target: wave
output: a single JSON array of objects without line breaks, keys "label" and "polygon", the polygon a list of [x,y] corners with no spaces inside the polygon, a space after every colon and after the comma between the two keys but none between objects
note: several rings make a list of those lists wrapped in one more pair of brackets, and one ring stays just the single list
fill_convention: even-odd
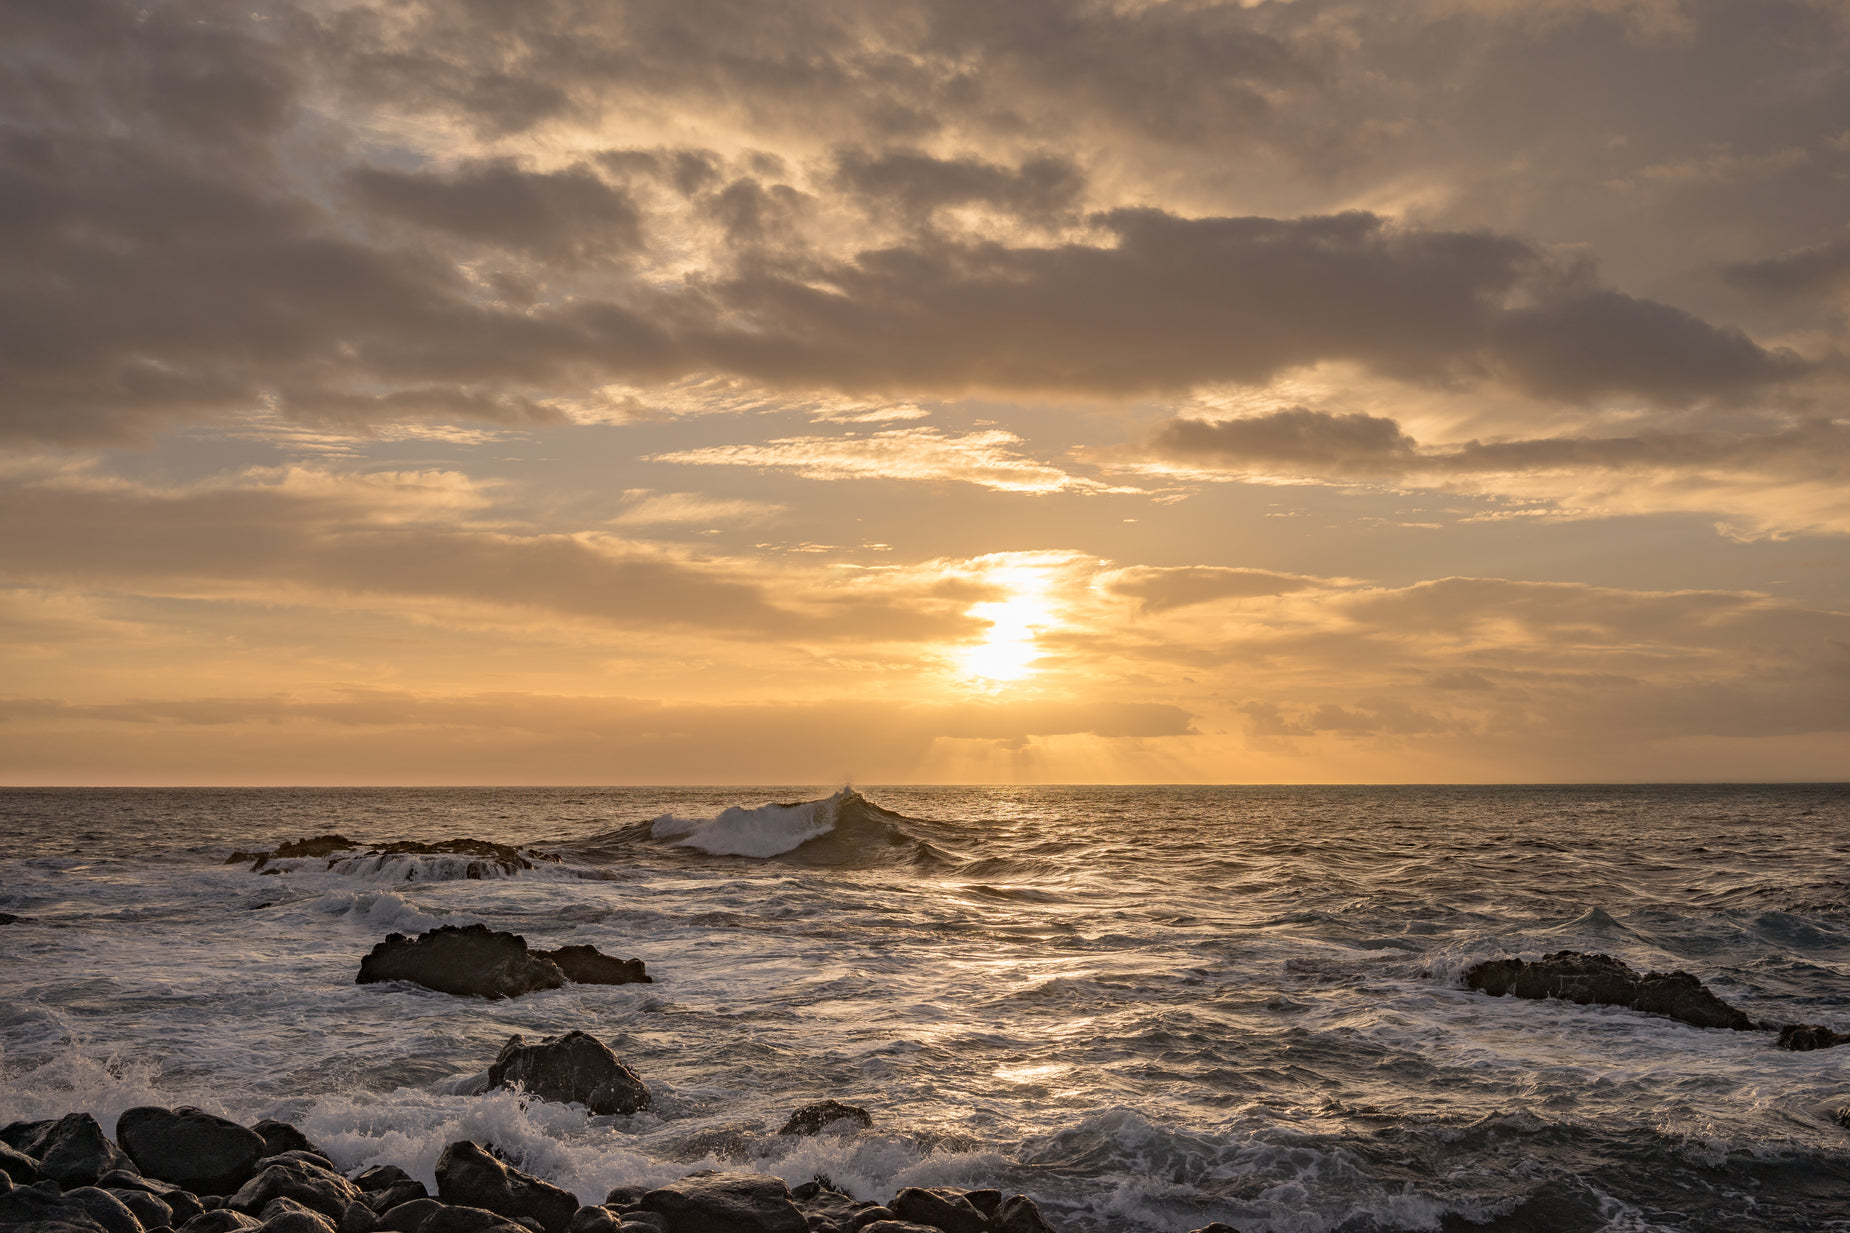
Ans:
[{"label": "wave", "polygon": [[947,863],[950,857],[927,838],[933,824],[879,807],[848,786],[829,797],[812,801],[729,807],[711,818],[697,818],[664,813],[649,823],[649,838],[716,856],[736,856],[760,859],[787,858],[801,863],[834,867],[888,864],[902,861],[920,864]]}]

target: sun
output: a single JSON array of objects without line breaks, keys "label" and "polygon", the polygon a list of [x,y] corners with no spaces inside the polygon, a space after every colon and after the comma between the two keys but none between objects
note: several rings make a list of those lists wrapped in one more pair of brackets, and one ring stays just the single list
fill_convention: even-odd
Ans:
[{"label": "sun", "polygon": [[990,628],[983,642],[957,652],[955,659],[964,676],[990,682],[1013,682],[1032,675],[1035,663],[1042,655],[1036,641],[1036,632],[1052,622],[1052,615],[1044,601],[1034,595],[1020,595],[1004,601],[977,603],[968,610],[968,615],[990,621]]}]

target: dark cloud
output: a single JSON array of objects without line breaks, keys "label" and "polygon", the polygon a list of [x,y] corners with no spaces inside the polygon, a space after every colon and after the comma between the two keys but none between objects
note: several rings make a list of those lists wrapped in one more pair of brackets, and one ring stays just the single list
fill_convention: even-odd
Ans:
[{"label": "dark cloud", "polygon": [[552,259],[587,259],[631,252],[641,247],[641,214],[628,194],[605,183],[583,163],[562,171],[542,173],[524,171],[509,160],[471,163],[449,173],[407,172],[375,167],[356,168],[348,179],[361,204],[380,214],[469,240],[505,247]]},{"label": "dark cloud", "polygon": [[1049,222],[1074,208],[1085,188],[1085,176],[1070,159],[1049,155],[1027,159],[1015,168],[975,158],[941,159],[914,150],[886,150],[877,154],[861,149],[849,149],[837,152],[835,180],[847,192],[894,210],[914,224],[927,221],[934,212],[949,207],[981,205],[1039,222]]},{"label": "dark cloud", "polygon": [[1235,466],[1281,464],[1313,470],[1378,472],[1397,469],[1413,461],[1416,443],[1391,419],[1358,413],[1335,414],[1298,407],[1267,414],[1216,421],[1179,417],[1160,425],[1151,436],[1151,449],[1167,458]]},{"label": "dark cloud", "polygon": [[1724,276],[1735,285],[1770,296],[1786,298],[1823,295],[1850,288],[1850,242],[1803,249],[1777,258],[1732,264],[1723,268]]},{"label": "dark cloud", "polygon": [[1221,599],[1254,598],[1281,595],[1319,585],[1317,579],[1253,569],[1201,566],[1178,567],[1134,567],[1121,571],[1107,586],[1112,593],[1135,599],[1144,611],[1160,612]]}]

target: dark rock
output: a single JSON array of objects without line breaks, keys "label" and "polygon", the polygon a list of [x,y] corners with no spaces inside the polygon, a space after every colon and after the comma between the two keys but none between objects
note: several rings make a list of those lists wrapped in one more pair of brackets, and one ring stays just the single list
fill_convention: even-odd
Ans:
[{"label": "dark rock", "polygon": [[833,1229],[846,1229],[853,1218],[874,1207],[874,1204],[855,1200],[850,1196],[819,1187],[816,1182],[806,1183],[792,1191],[793,1198],[814,1230],[817,1220],[826,1221]]},{"label": "dark rock", "polygon": [[544,1100],[584,1104],[593,1114],[628,1114],[651,1107],[651,1097],[644,1083],[607,1047],[583,1031],[573,1031],[558,1037],[548,1037],[529,1045],[523,1036],[515,1035],[503,1046],[488,1072],[489,1086],[519,1086]]},{"label": "dark rock", "polygon": [[105,1136],[97,1121],[89,1113],[73,1113],[55,1121],[15,1124],[0,1131],[0,1139],[38,1161],[39,1177],[54,1180],[64,1187],[89,1186],[114,1169],[134,1169],[133,1161]]},{"label": "dark rock", "polygon": [[257,1162],[255,1168],[257,1172],[276,1164],[299,1164],[315,1169],[338,1173],[339,1171],[330,1158],[315,1150],[292,1149],[272,1155],[267,1155]]},{"label": "dark rock", "polygon": [[562,947],[547,951],[533,951],[536,955],[549,959],[559,966],[569,982],[585,984],[616,985],[630,983],[653,983],[640,958],[620,959],[603,954],[591,945],[580,944]]},{"label": "dark rock", "polygon": [[1583,1005],[1592,1004],[1614,1005],[1667,1016],[1698,1027],[1753,1030],[1764,1026],[1716,997],[1696,977],[1684,972],[1640,974],[1622,962],[1605,954],[1559,951],[1532,963],[1513,958],[1477,964],[1465,973],[1466,986],[1499,996],[1509,993],[1528,999],[1556,998]]},{"label": "dark rock", "polygon": [[1217,1221],[1192,1231],[1190,1233],[1242,1233],[1238,1228]]},{"label": "dark rock", "polygon": [[621,1212],[637,1208],[649,1188],[637,1186],[619,1186],[613,1188],[607,1193],[603,1205]]},{"label": "dark rock", "polygon": [[327,1160],[326,1154],[312,1144],[298,1128],[285,1122],[272,1119],[263,1119],[250,1128],[264,1140],[263,1157],[268,1158],[294,1151],[307,1152]]},{"label": "dark rock", "polygon": [[844,1104],[830,1099],[804,1106],[795,1111],[779,1132],[780,1135],[815,1135],[829,1125],[842,1121],[851,1121],[861,1130],[872,1126],[871,1114],[865,1108]]},{"label": "dark rock", "polygon": [[[379,1217],[367,1201],[350,1204],[337,1227],[337,1233],[376,1233],[379,1227]],[[367,1200],[373,1199],[374,1195],[366,1195]]]},{"label": "dark rock", "polygon": [[522,1233],[526,1227],[497,1212],[466,1205],[442,1206],[417,1228],[417,1233],[483,1233],[487,1230],[497,1230],[506,1233]]},{"label": "dark rock", "polygon": [[404,980],[449,994],[495,998],[515,997],[537,990],[561,988],[567,979],[556,963],[530,954],[521,935],[490,930],[484,925],[444,926],[412,938],[394,932],[364,957],[356,982],[360,984]]},{"label": "dark rock", "polygon": [[990,1226],[994,1233],[1053,1233],[1052,1228],[1033,1201],[1022,1195],[1014,1195],[1000,1202],[992,1216]]},{"label": "dark rock", "polygon": [[205,1212],[189,1220],[177,1229],[175,1233],[232,1233],[236,1230],[260,1227],[260,1222],[253,1218],[227,1208]]},{"label": "dark rock", "polygon": [[960,1192],[951,1189],[908,1187],[901,1190],[888,1205],[900,1219],[930,1226],[948,1233],[987,1233],[988,1221]]},{"label": "dark rock", "polygon": [[362,1192],[369,1193],[384,1191],[398,1184],[413,1180],[403,1169],[387,1164],[372,1166],[350,1179]]},{"label": "dark rock", "polygon": [[338,1224],[350,1204],[361,1200],[361,1191],[338,1173],[296,1161],[283,1160],[265,1167],[225,1201],[228,1207],[247,1214],[259,1213],[277,1198],[289,1198],[326,1217],[331,1224]]},{"label": "dark rock", "polygon": [[993,1219],[1001,1205],[1004,1197],[1001,1191],[994,1188],[964,1191],[964,1197],[986,1217]]},{"label": "dark rock", "polygon": [[121,1115],[116,1126],[118,1142],[144,1175],[179,1185],[195,1193],[230,1194],[251,1177],[258,1160],[267,1154],[265,1140],[257,1133],[234,1122],[188,1106],[173,1110],[151,1106],[131,1108]]},{"label": "dark rock", "polygon": [[152,1230],[172,1227],[175,1223],[173,1207],[152,1193],[138,1189],[117,1189],[104,1186],[108,1191],[133,1213],[142,1228]]},{"label": "dark rock", "polygon": [[12,913],[0,912],[0,926],[17,923],[24,919]]},{"label": "dark rock", "polygon": [[417,1179],[407,1178],[382,1190],[371,1191],[364,1194],[362,1200],[365,1206],[377,1214],[382,1214],[406,1203],[429,1197],[427,1188]]},{"label": "dark rock", "polygon": [[623,1233],[671,1233],[668,1219],[659,1213],[649,1212],[630,1212],[622,1214],[619,1230]]},{"label": "dark rock", "polygon": [[532,1217],[549,1233],[564,1233],[580,1204],[577,1196],[503,1163],[479,1145],[467,1140],[450,1144],[441,1155],[435,1169],[439,1197],[447,1204],[473,1206],[511,1218]]},{"label": "dark rock", "polygon": [[881,1221],[897,1221],[898,1217],[892,1210],[884,1206],[875,1206],[863,1209],[850,1218],[844,1226],[848,1233],[855,1233],[868,1225]]},{"label": "dark rock", "polygon": [[941,1233],[937,1226],[923,1224],[912,1221],[893,1219],[881,1219],[858,1226],[858,1233]]},{"label": "dark rock", "polygon": [[673,1233],[808,1233],[807,1219],[792,1201],[783,1180],[769,1175],[740,1172],[722,1172],[691,1176],[648,1193],[641,1202],[644,1209],[666,1216]]},{"label": "dark rock", "polygon": [[619,1223],[619,1216],[603,1206],[587,1205],[579,1208],[568,1224],[567,1233],[615,1233]]},{"label": "dark rock", "polygon": [[142,1233],[143,1226],[131,1210],[113,1194],[94,1186],[84,1186],[65,1191],[61,1198],[81,1204],[91,1219],[110,1233]]},{"label": "dark rock", "polygon": [[87,1207],[77,1199],[60,1194],[56,1182],[42,1182],[27,1186],[16,1186],[0,1194],[0,1229],[10,1229],[19,1226],[37,1226],[42,1229],[57,1224],[89,1230],[93,1233],[110,1233],[91,1216]]},{"label": "dark rock", "polygon": [[1810,1051],[1834,1047],[1850,1042],[1850,1033],[1840,1034],[1825,1026],[1809,1024],[1793,1024],[1780,1028],[1777,1043],[1780,1048],[1796,1051]]},{"label": "dark rock", "polygon": [[337,1222],[291,1198],[279,1197],[267,1203],[258,1215],[265,1228],[270,1228],[287,1219],[291,1222],[288,1233],[332,1233]]},{"label": "dark rock", "polygon": [[383,1214],[379,1224],[380,1230],[388,1230],[392,1233],[411,1233],[433,1214],[442,1209],[444,1205],[435,1199],[426,1198],[411,1201],[393,1208]]},{"label": "dark rock", "polygon": [[41,1179],[38,1164],[34,1159],[7,1143],[0,1143],[0,1174],[5,1174],[14,1184],[29,1185]]}]

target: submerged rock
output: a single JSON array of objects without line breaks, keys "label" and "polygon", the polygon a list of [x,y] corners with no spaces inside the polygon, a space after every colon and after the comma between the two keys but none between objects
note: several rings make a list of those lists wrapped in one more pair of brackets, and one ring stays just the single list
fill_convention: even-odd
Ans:
[{"label": "submerged rock", "polygon": [[490,930],[483,924],[464,926],[444,926],[413,938],[394,932],[365,955],[355,982],[359,984],[404,980],[445,993],[492,998],[512,998],[538,990],[561,988],[567,981],[558,964],[531,954],[520,934]]},{"label": "submerged rock", "polygon": [[647,974],[643,961],[638,958],[620,959],[602,954],[592,945],[578,944],[533,953],[557,963],[572,983],[614,985],[633,983],[652,983],[652,978]]},{"label": "submerged rock", "polygon": [[264,1138],[253,1130],[190,1106],[172,1110],[151,1105],[127,1109],[117,1121],[118,1143],[144,1175],[183,1187],[197,1194],[231,1194],[252,1177],[257,1161],[267,1154]]},{"label": "submerged rock", "polygon": [[[336,833],[289,841],[270,851],[236,851],[226,858],[226,864],[249,863],[253,872],[281,872],[269,868],[275,861],[328,858],[328,870],[347,862],[374,859],[372,867],[360,866],[367,872],[380,872],[398,856],[459,856],[471,858],[461,868],[462,877],[478,879],[498,874],[507,875],[534,868],[534,860],[560,861],[557,855],[526,851],[494,842],[467,838],[432,842],[400,841],[375,845],[363,844]],[[404,881],[418,878],[418,864],[404,862]]]},{"label": "submerged rock", "polygon": [[651,1107],[651,1096],[640,1078],[605,1045],[581,1030],[529,1044],[521,1034],[512,1036],[498,1054],[487,1075],[489,1087],[519,1086],[546,1101],[584,1104],[594,1115],[628,1114]]},{"label": "submerged rock", "polygon": [[645,1194],[639,1204],[644,1211],[665,1216],[672,1233],[808,1233],[808,1220],[795,1204],[784,1182],[775,1176],[741,1172],[725,1172],[691,1176]]},{"label": "submerged rock", "polygon": [[8,925],[17,923],[24,918],[11,913],[4,912],[0,912],[0,925]]},{"label": "submerged rock", "polygon": [[445,1204],[475,1207],[513,1219],[530,1217],[538,1221],[546,1233],[565,1233],[580,1204],[575,1195],[507,1165],[477,1143],[465,1140],[447,1145],[435,1168],[439,1197]]},{"label": "submerged rock", "polygon": [[1497,996],[1510,993],[1525,999],[1555,998],[1583,1005],[1594,1004],[1613,1005],[1666,1016],[1698,1027],[1755,1030],[1765,1026],[1715,996],[1694,976],[1684,972],[1640,974],[1621,961],[1600,953],[1559,951],[1531,963],[1515,958],[1480,963],[1464,973],[1466,986]]},{"label": "submerged rock", "polygon": [[1780,1048],[1795,1051],[1809,1051],[1836,1047],[1850,1042],[1850,1033],[1839,1033],[1825,1026],[1812,1024],[1791,1024],[1780,1028],[1777,1043]]},{"label": "submerged rock", "polygon": [[871,1128],[872,1116],[865,1108],[845,1104],[830,1099],[804,1106],[795,1111],[778,1133],[782,1135],[814,1136],[829,1125],[844,1121],[850,1122],[860,1129]]}]

